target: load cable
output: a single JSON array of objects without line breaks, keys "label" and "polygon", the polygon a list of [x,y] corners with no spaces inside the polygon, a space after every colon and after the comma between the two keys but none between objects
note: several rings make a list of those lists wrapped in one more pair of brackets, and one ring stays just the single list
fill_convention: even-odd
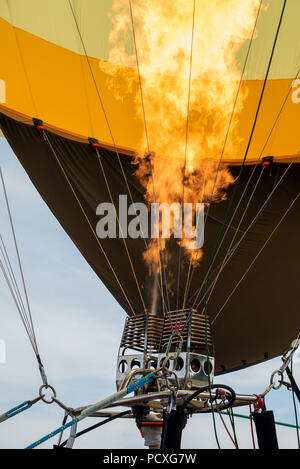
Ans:
[{"label": "load cable", "polygon": [[99,164],[105,183],[111,202],[115,209],[116,217],[119,227],[122,239],[127,255],[129,262],[134,278],[137,287],[138,293],[140,297],[145,314],[146,312],[146,308],[137,277],[136,273],[126,241],[124,235],[117,211],[116,207],[111,191],[107,178],[99,151],[97,147],[95,148]]},{"label": "load cable", "polygon": [[[221,271],[223,271],[230,259],[241,243],[256,221],[259,217],[268,203],[275,191],[282,181],[293,164],[296,159],[300,154],[300,150],[293,158],[287,167],[280,179],[279,179],[269,195],[247,228],[242,234],[240,238],[231,251],[228,256],[223,266]],[[197,309],[213,286],[213,281],[208,287],[208,281],[210,277],[210,272],[207,272],[205,279],[207,282],[206,290],[207,290],[199,302],[197,307]],[[195,303],[199,296],[198,294],[194,303],[193,308]]]},{"label": "load cable", "polygon": [[74,418],[69,422],[50,433],[39,440],[30,445],[25,449],[32,449],[38,446],[44,442],[80,421],[91,415],[95,412],[106,407],[108,407],[128,394],[134,392],[143,387],[154,380],[156,375],[162,369],[160,368],[146,375],[134,382],[122,390],[86,408],[81,412],[79,416]]},{"label": "load cable", "polygon": [[[215,256],[215,259],[219,251],[232,224],[234,218],[242,201],[256,170],[261,159],[267,144],[273,132],[280,117],[285,106],[292,89],[292,83],[287,94],[279,111],[273,125],[256,162],[250,175],[248,179],[244,189],[232,215]],[[252,191],[248,200],[246,207],[243,212],[240,220],[238,226],[234,229],[234,233],[233,237],[222,262],[215,268],[214,273],[222,266],[226,260],[235,239],[240,229],[242,223],[257,189],[259,183],[263,174],[265,167],[263,166],[253,190]],[[218,280],[221,268],[214,282],[214,285],[207,300],[209,301]],[[295,79],[299,76],[300,70],[299,68],[294,79]],[[202,289],[203,283],[200,289]]]},{"label": "load cable", "polygon": [[[228,302],[236,291],[258,258],[272,237],[279,227],[290,211],[300,196],[300,191],[296,196],[283,215],[262,246],[259,251],[245,271],[244,273],[231,292],[216,315],[215,316],[212,321],[212,325],[215,322],[220,315],[224,309]],[[214,285],[214,283],[211,284]]]},{"label": "load cable", "polygon": [[[252,141],[256,127],[257,122],[267,83],[276,46],[278,37],[282,22],[286,5],[286,0],[284,0],[282,9],[272,49],[266,72],[264,81],[261,92],[252,127],[244,156],[240,170],[228,205],[223,223],[221,228],[209,263],[209,267],[205,279],[203,283],[207,282],[206,283],[206,288],[208,287],[210,279],[210,275],[212,267],[216,257],[216,253],[220,245],[224,231],[226,227],[233,203],[235,199],[248,154]],[[194,302],[193,308],[197,301],[199,296],[198,294]],[[207,296],[207,292],[205,292],[205,297]]]},{"label": "load cable", "polygon": [[[100,422],[85,429],[77,433],[76,432],[75,438],[77,438],[91,431],[112,421],[125,416],[132,413],[132,411],[131,410],[127,410],[111,416],[101,422]],[[66,440],[58,445],[59,447],[63,447],[67,445],[68,439],[66,439]]]},{"label": "load cable", "polygon": [[[183,212],[185,192],[185,181],[187,158],[188,138],[189,128],[190,106],[191,85],[192,71],[193,51],[194,37],[195,15],[196,0],[194,0],[193,5],[192,24],[192,28],[190,50],[189,72],[188,87],[188,92],[187,109],[186,122],[185,143],[184,158],[184,162],[182,184],[182,212]],[[179,308],[179,295],[180,283],[181,269],[181,265],[182,247],[180,242],[179,244],[178,262],[177,285],[177,297],[176,310],[180,309]]]},{"label": "load cable", "polygon": [[25,411],[32,407],[32,406],[43,398],[43,396],[40,396],[32,400],[28,400],[11,409],[0,416],[0,423],[1,423]]},{"label": "load cable", "polygon": [[[70,0],[68,0],[69,4],[75,24],[80,40],[85,56],[89,69],[96,91],[100,105],[104,115],[105,119],[111,138],[121,171],[127,190],[129,196],[132,204],[136,211],[135,205],[132,194],[124,169],[117,146],[112,131],[108,118],[101,95],[94,73],[91,65],[85,44],[79,26],[75,13],[75,12]],[[148,248],[148,244],[143,233],[143,239],[147,250]],[[160,292],[162,287],[157,281]],[[166,295],[168,295],[167,286],[166,284]],[[162,294],[162,301],[165,302]],[[162,278],[160,283],[162,284]],[[136,213],[137,216],[137,210]]]},{"label": "load cable", "polygon": [[[231,227],[233,220],[236,214],[245,195],[247,190],[256,170],[264,152],[267,145],[273,133],[281,115],[284,109],[293,87],[292,83],[297,79],[300,73],[300,68],[299,68],[290,86],[274,122],[261,151],[254,165],[251,173],[248,179],[244,189],[238,201],[234,211],[225,231],[217,251],[214,255],[215,259],[224,241],[228,231]],[[201,285],[193,294],[190,299],[192,299],[195,295],[200,294],[204,285],[205,278]],[[229,248],[226,253],[225,257],[221,263],[214,269],[213,274],[218,270],[227,257]],[[257,182],[255,187],[250,196],[250,199],[252,199],[257,187]],[[244,217],[249,206],[249,201],[247,207],[242,214],[242,218]],[[239,229],[235,228],[235,233]],[[261,173],[259,177],[261,177]]]},{"label": "load cable", "polygon": [[105,259],[108,264],[113,275],[126,301],[134,316],[136,315],[135,311],[121,283],[118,276],[107,255],[94,228],[93,227],[85,210],[65,170],[56,151],[55,150],[47,133],[43,127],[41,132],[44,139],[48,144],[51,151],[54,156],[57,163],[72,193],[75,198],[78,205],[84,217],[87,222],[96,241]]},{"label": "load cable", "polygon": [[[256,17],[249,44],[244,62],[242,71],[238,86],[233,105],[233,108],[230,117],[223,146],[216,173],[214,181],[213,186],[209,200],[207,212],[205,217],[204,226],[204,230],[208,218],[218,176],[227,144],[228,139],[234,115],[244,76],[253,41],[257,23],[260,13],[262,4],[262,0],[260,0],[260,5],[259,5]],[[190,259],[189,271],[186,282],[183,309],[185,308],[185,302],[189,292],[191,284],[194,271],[194,266],[192,267],[192,263]],[[191,267],[193,268],[191,272]]]},{"label": "load cable", "polygon": [[[149,164],[152,183],[153,197],[155,205],[157,202],[154,178],[154,171],[152,163],[153,154],[150,151],[150,147],[145,108],[143,91],[141,78],[139,57],[137,47],[135,28],[133,10],[131,0],[129,0],[130,17],[131,21],[133,36],[135,51],[137,69],[138,73],[139,85],[140,92],[143,117],[144,122],[147,151],[146,159],[148,160]],[[159,265],[160,283],[155,275],[155,280],[159,287],[163,304],[164,314],[165,312],[165,302],[167,302],[167,308],[170,312],[170,304],[168,292],[167,277],[166,279],[165,265],[160,237],[158,235],[157,245],[158,243],[159,259]],[[148,248],[148,244],[145,239],[146,250]],[[165,286],[165,294],[164,292],[163,283]]]},{"label": "load cable", "polygon": [[4,261],[4,264],[0,258],[0,267],[12,296],[27,334],[31,344],[37,360],[41,377],[44,384],[48,383],[46,374],[41,360],[36,337],[29,300],[21,258],[19,249],[11,210],[3,174],[0,167],[0,177],[4,195],[13,240],[19,269],[20,276],[25,298],[25,306],[24,304],[12,266],[9,256],[1,235],[1,239],[0,251]]}]

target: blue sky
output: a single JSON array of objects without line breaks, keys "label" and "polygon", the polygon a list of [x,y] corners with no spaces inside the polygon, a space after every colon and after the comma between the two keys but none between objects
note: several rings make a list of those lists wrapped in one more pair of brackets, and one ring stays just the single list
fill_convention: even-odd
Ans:
[{"label": "blue sky", "polygon": [[[77,407],[95,402],[115,392],[115,370],[118,348],[125,318],[124,312],[93,272],[51,213],[35,189],[5,140],[0,138],[0,163],[5,179],[14,219],[40,352],[50,382],[56,389],[58,398],[68,406]],[[0,414],[25,400],[36,398],[41,381],[36,361],[28,339],[4,280],[0,276],[0,339],[6,342],[7,364],[0,364]],[[0,425],[0,448],[22,448],[60,426],[64,411],[57,406],[38,403],[32,408]],[[118,420],[75,440],[75,448],[143,448],[143,442],[132,420]],[[279,358],[254,367],[217,378],[218,383],[228,384],[241,393],[259,393],[268,385],[271,372],[280,366],[281,362]],[[216,448],[212,426],[211,417],[198,415],[189,420],[183,439],[183,448]],[[294,423],[291,394],[285,390],[271,391],[267,399],[267,407],[274,410],[276,420]],[[0,198],[0,230],[12,257],[16,262],[2,192]],[[278,437],[281,448],[296,448],[297,443],[295,430],[278,427]],[[236,422],[240,447],[245,448],[251,447],[250,423],[243,419]],[[218,430],[222,448],[232,448],[231,443],[219,421]],[[295,378],[300,382],[300,363],[294,365]],[[95,419],[88,419],[80,424],[80,429],[95,423]],[[51,448],[56,438],[44,444],[41,448]],[[238,409],[238,413],[247,413],[247,409]]]}]

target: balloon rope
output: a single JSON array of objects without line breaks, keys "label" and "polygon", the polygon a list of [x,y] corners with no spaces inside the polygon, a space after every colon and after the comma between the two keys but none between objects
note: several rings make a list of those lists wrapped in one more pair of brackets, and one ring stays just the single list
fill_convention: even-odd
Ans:
[{"label": "balloon rope", "polygon": [[[274,187],[272,191],[267,198],[254,218],[248,227],[243,233],[241,237],[237,243],[235,245],[227,258],[226,262],[225,262],[223,267],[222,270],[223,271],[229,261],[243,240],[246,235],[252,227],[262,212],[269,201],[273,194],[292,165],[296,158],[300,155],[300,150],[294,157],[283,174],[278,182]],[[203,300],[206,296],[207,292],[205,292],[203,296],[199,302],[197,308],[199,307]],[[207,287],[209,292],[213,286],[213,282]],[[207,274],[205,280],[207,280],[208,279],[208,275]]]},{"label": "balloon rope", "polygon": [[237,235],[239,233],[241,225],[243,221],[247,211],[255,194],[257,188],[264,172],[265,168],[264,166],[263,166],[257,179],[255,186],[249,199],[247,203],[247,205],[244,211],[237,227],[236,229],[235,227],[234,235],[228,248],[221,265],[218,273],[214,280],[212,289],[211,290],[207,299],[207,302],[209,302],[211,296],[218,281],[220,274],[222,271],[225,263],[230,252]]},{"label": "balloon rope", "polygon": [[[225,218],[217,239],[215,247],[213,251],[206,276],[208,279],[207,285],[208,285],[213,264],[216,258],[217,252],[219,251],[222,238],[231,210],[235,197],[236,197],[240,182],[243,171],[248,154],[252,141],[258,118],[267,82],[276,46],[279,33],[281,26],[284,13],[286,5],[286,0],[284,2],[279,21],[268,65],[263,85],[254,120],[249,138],[244,157],[239,173],[237,180],[234,186],[233,192],[230,199],[228,207],[226,211]],[[199,297],[199,292],[196,298],[192,307],[193,308]],[[229,226],[226,227],[229,229]]]},{"label": "balloon rope", "polygon": [[150,151],[149,137],[148,133],[146,116],[145,111],[144,101],[141,76],[140,72],[140,68],[139,59],[137,48],[136,38],[134,21],[132,5],[131,0],[129,0],[129,4],[131,20],[132,29],[134,42],[137,68],[139,81],[139,85],[141,98],[141,102],[143,115],[145,131],[146,142],[148,151],[148,154]]},{"label": "balloon rope", "polygon": [[[292,165],[294,161],[300,153],[300,152],[296,155],[295,155],[293,159],[290,163],[278,182],[274,187],[272,191],[271,192],[250,224],[244,232],[239,240],[235,245],[227,258],[227,259],[221,271],[223,271],[225,267],[238,247],[254,224],[259,217],[272,196],[275,191],[289,170]],[[197,307],[200,307],[199,306],[205,297],[207,293],[208,292],[206,292],[199,302]],[[209,292],[213,286],[213,281],[208,288]],[[207,278],[208,280],[208,275]]]},{"label": "balloon rope", "polygon": [[[259,164],[266,147],[272,135],[275,128],[284,109],[291,92],[293,88],[292,85],[293,81],[298,77],[300,72],[300,68],[299,68],[291,84],[276,118],[260,153],[254,165],[251,173],[248,179],[242,194],[238,201],[233,214],[228,224],[221,241],[218,249],[215,256],[216,257],[232,224],[233,220],[242,201],[245,195],[249,185],[253,177],[257,167]],[[204,285],[205,279],[202,284],[193,294],[190,299],[191,300],[195,295],[200,294]],[[221,263],[214,269],[213,274],[218,270]],[[253,191],[250,197],[251,199],[254,193]],[[242,216],[246,215],[244,213]]]},{"label": "balloon rope", "polygon": [[137,288],[142,304],[145,314],[146,312],[146,308],[138,281],[131,257],[123,232],[121,224],[118,216],[116,207],[114,201],[106,175],[104,168],[98,148],[96,148],[96,151],[100,168],[102,173],[111,202],[114,206],[117,220],[122,238],[127,255]]},{"label": "balloon rope", "polygon": [[132,305],[122,286],[117,274],[114,269],[101,243],[99,238],[96,233],[80,200],[64,168],[63,167],[61,162],[45,130],[43,135],[51,150],[61,171],[77,202],[82,213],[88,224],[97,243],[100,248],[102,253],[106,260],[118,284],[120,289],[126,300],[134,316],[136,315]]},{"label": "balloon rope", "polygon": [[[194,0],[193,4],[192,23],[191,35],[190,54],[189,68],[188,89],[187,111],[186,120],[185,145],[184,156],[184,161],[182,183],[182,213],[184,209],[185,185],[186,168],[187,160],[188,136],[189,130],[190,105],[191,85],[192,71],[193,53],[194,37],[195,17],[195,13],[196,1]],[[179,308],[179,296],[180,286],[181,268],[182,246],[179,242],[178,261],[177,284],[177,289],[176,310],[180,309]]]},{"label": "balloon rope", "polygon": [[[169,297],[167,280],[166,273],[164,258],[162,250],[161,240],[159,236],[158,239],[159,256],[160,268],[160,274],[163,279],[161,282],[164,280],[166,297],[166,300],[168,311],[170,311],[170,304]],[[152,164],[151,159],[149,160],[151,175],[152,180],[153,194],[154,202],[156,205],[157,201],[155,187],[154,176],[154,172]]]},{"label": "balloon rope", "polygon": [[[105,119],[111,138],[114,148],[118,161],[127,190],[129,196],[132,204],[135,207],[132,194],[128,182],[124,169],[120,156],[114,137],[112,131],[105,109],[97,82],[88,56],[86,48],[79,26],[75,13],[74,9],[70,0],[68,1],[71,11],[75,24],[85,56],[92,78],[97,94],[100,105],[104,115]],[[143,238],[146,249],[148,249],[148,244],[144,235],[143,234]],[[161,288],[158,282],[159,289]]]},{"label": "balloon rope", "polygon": [[[262,4],[262,0],[260,2],[252,32],[251,38],[249,44],[244,62],[242,71],[234,101],[232,111],[230,117],[222,150],[218,165],[211,194],[210,195],[209,201],[204,223],[204,231],[206,225],[214,194],[216,183],[223,159],[233,119],[236,107],[242,84],[251,49],[252,46],[257,23],[261,9]],[[186,282],[184,299],[183,310],[185,307],[185,302],[189,292],[195,268],[192,263],[190,258],[190,263],[189,270]]]},{"label": "balloon rope", "polygon": [[[146,116],[145,109],[143,92],[139,58],[136,39],[134,19],[132,5],[131,0],[129,0],[129,4],[130,14],[132,29],[135,51],[137,69],[138,73],[140,93],[141,97],[141,101],[143,116],[145,131],[146,142],[148,153],[150,155],[150,148],[149,139]],[[167,308],[170,312],[170,306],[167,281],[161,243],[160,238],[158,238],[157,242],[159,254],[159,267],[160,283],[155,275],[155,280],[159,287],[163,304],[164,315]],[[149,162],[152,182],[154,203],[156,203],[156,195],[154,179],[154,172],[152,162],[149,157]],[[165,294],[164,291],[164,283],[165,285]],[[148,244],[145,248],[148,249]],[[165,304],[167,301],[167,306]]]},{"label": "balloon rope", "polygon": [[[0,235],[1,244],[0,245],[0,250],[4,263],[0,259],[0,265],[6,281],[10,290],[13,294],[13,298],[15,303],[17,304],[17,308],[26,329],[32,339],[30,323],[27,314],[25,306],[19,288],[13,269],[12,264],[9,257],[2,235]],[[35,352],[36,350],[35,346],[34,348]]]},{"label": "balloon rope", "polygon": [[224,303],[212,321],[212,325],[214,323],[222,312],[224,308],[237,289],[260,255],[274,234],[282,222],[288,214],[300,196],[300,192],[299,192],[292,202],[271,233],[259,251],[246,270]]},{"label": "balloon rope", "polygon": [[18,51],[19,52],[20,62],[21,62],[25,77],[25,80],[27,84],[30,97],[31,100],[33,105],[35,116],[36,117],[38,117],[38,112],[36,102],[35,102],[33,93],[29,78],[25,64],[20,44],[17,33],[17,30],[14,25],[13,22],[12,12],[8,0],[6,0],[7,5],[7,9],[9,13],[11,24],[14,34]]}]

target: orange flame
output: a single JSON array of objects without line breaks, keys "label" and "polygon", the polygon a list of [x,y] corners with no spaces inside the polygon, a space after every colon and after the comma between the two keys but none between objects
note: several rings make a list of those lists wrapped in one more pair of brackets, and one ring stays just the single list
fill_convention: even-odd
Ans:
[{"label": "orange flame", "polygon": [[[137,158],[139,165],[137,174],[145,188],[147,202],[153,202],[153,182],[155,186],[156,202],[182,202],[184,178],[184,202],[202,202],[208,205],[213,191],[213,201],[223,200],[226,196],[226,190],[233,180],[229,170],[223,165],[217,170],[241,75],[235,56],[242,46],[251,36],[260,1],[256,0],[195,0],[195,8],[191,76],[190,67],[194,0],[132,0],[132,6],[148,136],[148,142],[143,134],[140,147],[145,149]],[[128,71],[128,83],[135,95],[136,109],[140,118],[144,119],[140,93],[136,83],[136,58],[132,35],[131,17],[128,0],[114,0],[113,29],[109,38],[113,45],[108,59],[115,64],[112,74],[116,91],[118,73],[126,67]],[[143,255],[148,265],[153,265],[156,272],[160,267],[158,247],[165,251],[167,240],[161,239],[159,244],[156,239],[150,242],[148,251]],[[234,153],[234,144],[239,137],[234,131],[246,95],[241,91],[236,105],[235,114],[231,127],[231,138],[227,141],[226,152],[227,158]],[[156,153],[153,162],[153,180],[149,173],[149,163],[143,155],[149,150]],[[196,264],[201,260],[202,252],[188,251],[191,261]],[[180,245],[187,245],[184,238]],[[189,119],[187,128],[187,114]]]}]

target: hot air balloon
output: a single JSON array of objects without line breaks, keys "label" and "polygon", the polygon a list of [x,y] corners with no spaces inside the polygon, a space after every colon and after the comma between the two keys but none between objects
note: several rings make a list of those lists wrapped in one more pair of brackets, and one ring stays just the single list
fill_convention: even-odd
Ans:
[{"label": "hot air balloon", "polygon": [[[194,390],[206,385],[215,376],[245,367],[281,355],[299,332],[298,292],[300,181],[299,157],[300,87],[300,31],[298,25],[300,5],[298,0],[199,1],[179,2],[92,0],[62,1],[11,0],[0,2],[0,74],[0,126],[3,134],[43,199],[89,264],[127,314],[117,365],[117,386],[119,390],[135,368],[155,369],[165,363],[169,352],[177,352],[171,383],[177,381],[180,389]],[[186,240],[175,239],[173,223],[170,239],[140,235],[132,238],[125,232],[129,222],[137,218],[141,204],[182,204],[203,202],[204,244],[199,250],[187,249]],[[97,227],[105,210],[100,213],[99,206],[111,203],[116,213],[114,233],[99,238]],[[126,196],[128,205],[123,206],[121,196]]]}]

